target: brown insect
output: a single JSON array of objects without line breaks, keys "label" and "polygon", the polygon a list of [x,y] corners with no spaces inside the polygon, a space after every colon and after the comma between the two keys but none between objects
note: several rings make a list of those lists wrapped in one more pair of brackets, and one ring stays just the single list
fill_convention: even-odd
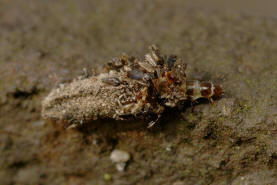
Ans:
[{"label": "brown insect", "polygon": [[185,72],[186,65],[181,59],[174,55],[167,56],[161,55],[159,50],[155,45],[149,46],[150,53],[146,54],[143,60],[125,55],[114,59],[107,64],[107,72],[101,74],[97,76],[90,77],[83,79],[76,80],[71,83],[62,85],[58,88],[52,90],[50,94],[46,97],[42,103],[42,116],[45,118],[65,120],[75,125],[78,125],[86,121],[100,119],[130,120],[135,119],[150,120],[149,128],[160,118],[166,107],[175,107],[186,100],[194,101],[199,98],[206,98],[212,101],[212,97],[222,95],[222,89],[219,85],[215,85],[210,82],[200,82],[196,80],[187,80]]}]

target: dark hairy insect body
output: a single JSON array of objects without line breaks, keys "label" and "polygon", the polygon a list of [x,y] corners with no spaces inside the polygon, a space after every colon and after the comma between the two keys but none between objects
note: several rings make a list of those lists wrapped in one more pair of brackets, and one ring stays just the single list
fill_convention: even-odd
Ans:
[{"label": "dark hairy insect body", "polygon": [[134,57],[129,57],[123,54],[120,58],[116,58],[107,64],[107,72],[100,75],[73,81],[72,83],[61,85],[59,88],[52,90],[50,94],[46,97],[42,103],[42,116],[46,118],[64,120],[74,124],[81,123],[88,120],[105,119],[125,120],[136,119],[151,120],[150,125],[153,125],[158,118],[162,115],[166,107],[175,107],[185,100],[189,100],[193,101],[199,98],[205,98],[210,99],[214,96],[219,96],[223,93],[221,87],[210,82],[200,82],[196,80],[186,80],[186,65],[181,59],[174,55],[167,56],[161,55],[159,49],[153,45],[149,47],[150,53],[146,54],[144,59],[140,60]]}]

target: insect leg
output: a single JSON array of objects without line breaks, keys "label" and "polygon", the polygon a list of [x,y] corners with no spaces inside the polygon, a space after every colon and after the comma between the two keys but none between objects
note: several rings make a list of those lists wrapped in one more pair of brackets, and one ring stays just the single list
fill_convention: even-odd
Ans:
[{"label": "insect leg", "polygon": [[147,128],[150,128],[154,126],[159,120],[161,116],[162,115],[158,115],[156,119],[156,120],[153,121],[153,120],[149,122]]}]

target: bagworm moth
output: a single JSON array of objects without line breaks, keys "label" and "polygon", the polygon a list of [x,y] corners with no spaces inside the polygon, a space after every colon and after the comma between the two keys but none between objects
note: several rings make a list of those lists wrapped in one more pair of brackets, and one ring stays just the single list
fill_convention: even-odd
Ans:
[{"label": "bagworm moth", "polygon": [[130,57],[126,55],[114,59],[106,65],[107,71],[98,75],[76,80],[68,84],[62,84],[59,88],[53,89],[47,97],[42,101],[42,114],[43,118],[64,120],[76,125],[91,120],[104,119],[127,120],[139,119],[146,120],[150,120],[149,126],[153,125],[163,113],[166,107],[175,107],[185,100],[189,100],[194,101],[199,98],[205,98],[210,99],[214,96],[220,96],[222,93],[222,89],[219,85],[215,85],[211,82],[202,82],[195,80],[187,80],[186,75],[186,65],[181,59],[174,55],[167,56],[161,55],[159,50],[155,45],[149,46],[150,52],[145,55],[144,59],[141,60],[135,57]]}]

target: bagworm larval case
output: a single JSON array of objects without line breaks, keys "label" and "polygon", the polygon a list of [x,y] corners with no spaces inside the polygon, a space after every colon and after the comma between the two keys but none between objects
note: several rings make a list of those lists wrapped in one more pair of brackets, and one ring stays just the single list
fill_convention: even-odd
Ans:
[{"label": "bagworm larval case", "polygon": [[58,89],[53,89],[47,97],[42,101],[42,116],[47,119],[63,120],[76,125],[85,121],[100,119],[131,120],[135,119],[150,120],[150,126],[154,124],[162,114],[166,107],[175,107],[185,100],[189,100],[193,101],[199,98],[206,98],[210,99],[215,96],[220,96],[222,93],[222,89],[219,85],[215,85],[210,82],[200,82],[196,80],[187,80],[185,72],[186,65],[181,59],[174,55],[167,56],[161,55],[159,50],[155,45],[149,46],[150,53],[146,54],[143,60],[133,57],[128,57],[126,54],[114,59],[106,65],[106,72],[96,76],[75,80],[68,84],[61,84]]}]

